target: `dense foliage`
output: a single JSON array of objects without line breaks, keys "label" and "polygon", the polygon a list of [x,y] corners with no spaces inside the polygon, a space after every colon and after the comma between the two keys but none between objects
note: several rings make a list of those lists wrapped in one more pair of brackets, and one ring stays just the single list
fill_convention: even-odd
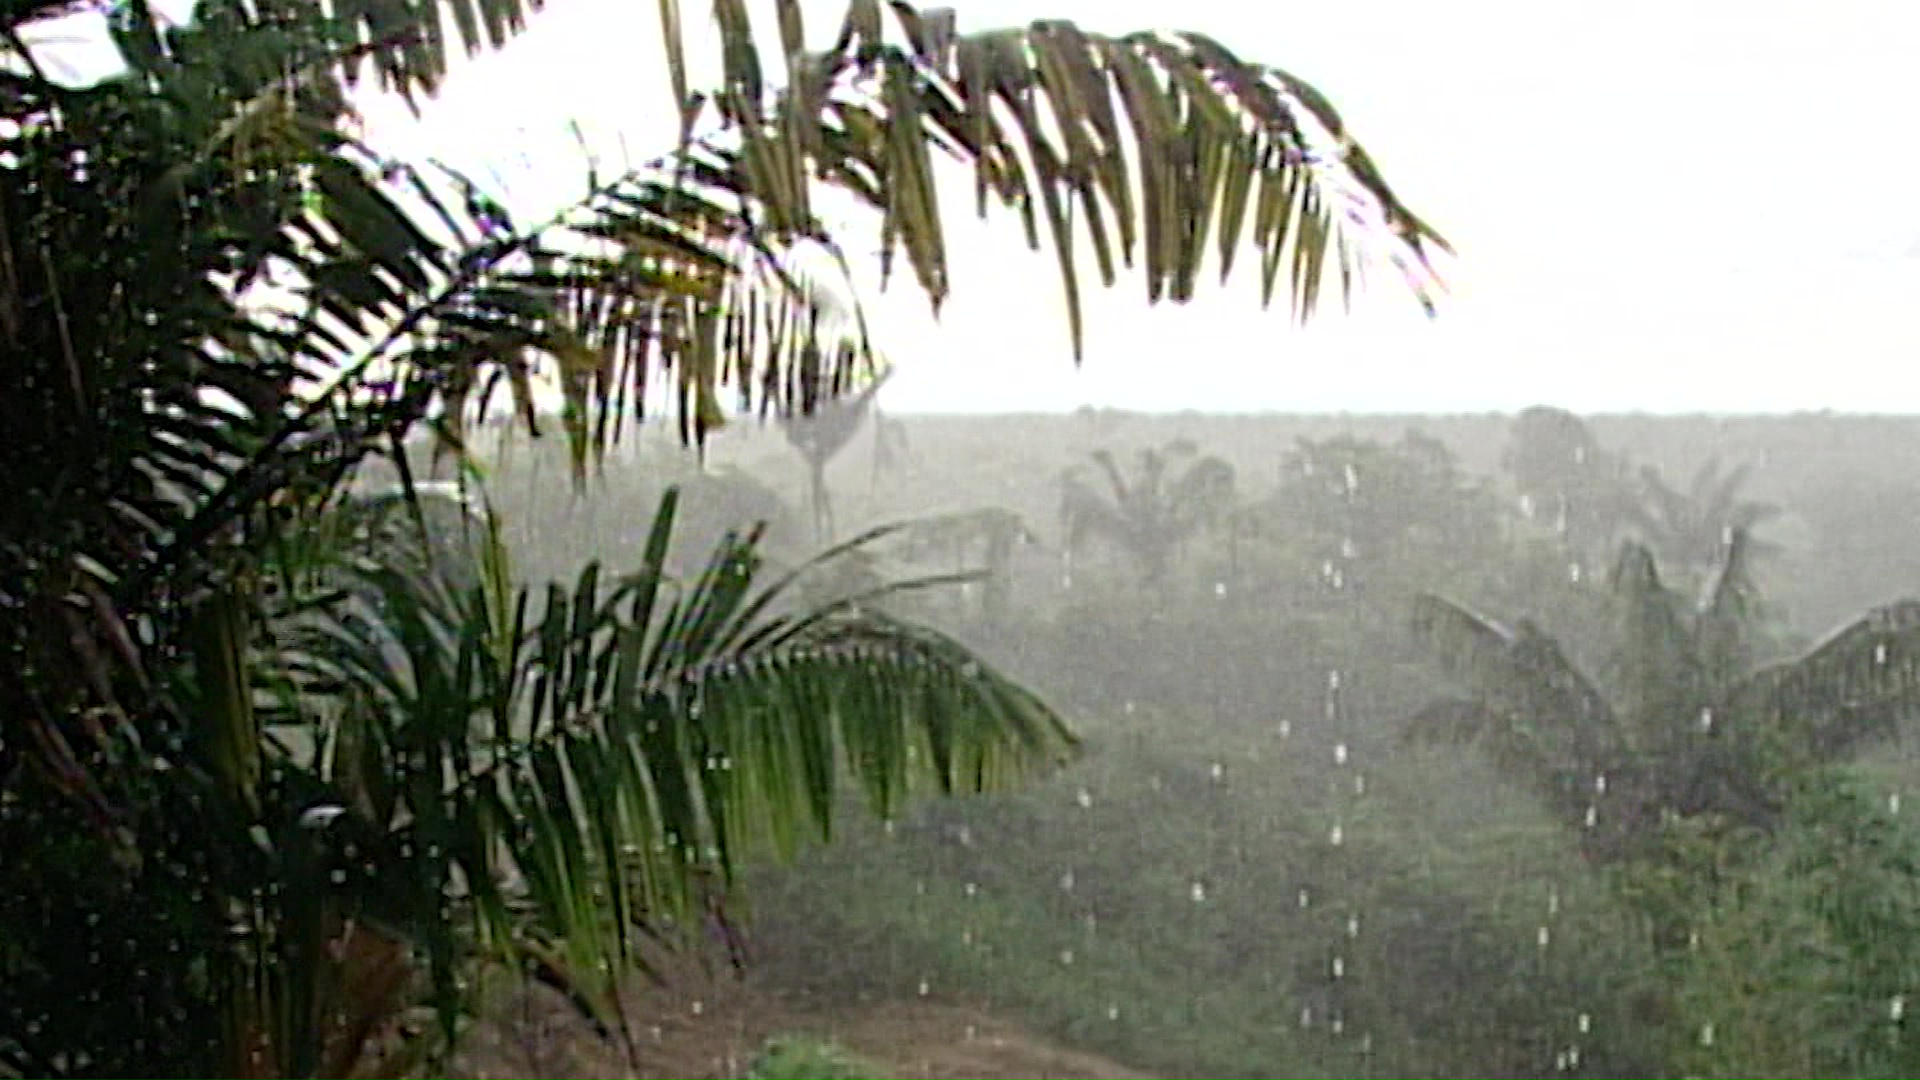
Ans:
[{"label": "dense foliage", "polygon": [[[608,1037],[634,1044],[617,1002],[639,938],[681,930],[731,890],[742,858],[827,834],[849,783],[886,815],[912,790],[979,791],[1061,762],[1076,743],[1053,710],[950,636],[893,616],[858,540],[768,581],[760,528],[722,529],[670,573],[680,489],[669,485],[627,511],[633,560],[530,583],[515,578],[496,517],[460,507],[470,488],[422,489],[409,444],[430,428],[457,462],[480,420],[538,429],[536,383],[559,393],[569,481],[578,486],[631,425],[665,410],[692,444],[723,423],[723,392],[746,414],[827,413],[878,366],[860,319],[797,269],[798,250],[840,251],[811,208],[816,186],[847,191],[876,212],[888,261],[899,252],[936,306],[952,287],[930,169],[936,149],[973,166],[986,207],[1045,213],[1078,341],[1077,241],[1093,240],[1107,284],[1137,264],[1154,298],[1189,299],[1211,241],[1260,249],[1263,292],[1310,314],[1330,263],[1345,284],[1362,250],[1390,255],[1426,303],[1434,234],[1397,200],[1327,100],[1309,85],[1195,34],[1098,35],[1053,22],[1002,33],[957,33],[949,13],[855,0],[830,47],[807,53],[798,3],[779,5],[785,83],[769,82],[743,5],[718,2],[723,85],[698,95],[688,84],[678,4],[660,6],[683,139],[653,162],[587,181],[585,196],[541,222],[520,222],[470,179],[355,139],[348,121],[365,76],[421,105],[457,54],[504,45],[538,5],[205,0],[178,26],[141,0],[85,7],[58,0],[0,12],[0,370],[0,469],[13,485],[0,513],[0,865],[0,1069],[25,1075],[402,1076],[449,1048],[496,969],[554,984]],[[80,85],[52,79],[25,38],[67,15],[102,16],[124,68]],[[394,471],[392,490],[362,490],[377,456]]]},{"label": "dense foliage", "polygon": [[[927,808],[761,880],[755,927],[766,978],[818,994],[983,999],[1030,1023],[1161,1075],[1897,1075],[1906,1018],[1899,966],[1917,943],[1901,919],[1902,793],[1917,774],[1891,742],[1914,709],[1908,605],[1895,602],[1822,636],[1793,628],[1770,587],[1815,556],[1728,493],[1725,469],[1704,469],[1687,508],[1662,489],[1651,466],[1593,439],[1631,500],[1601,530],[1617,540],[1608,564],[1526,506],[1495,452],[1469,466],[1437,440],[1377,423],[1351,433],[1278,417],[1250,451],[1256,421],[1108,416],[1102,434],[1127,490],[1138,488],[1140,451],[1190,439],[1189,459],[1228,463],[1236,480],[1212,527],[1191,532],[1152,589],[1121,545],[1097,537],[1067,564],[1068,522],[1048,526],[1061,486],[1016,461],[1088,462],[1089,429],[1065,418],[987,455],[999,420],[910,419],[915,465],[863,499],[869,517],[923,507],[929,480],[1034,523],[1010,561],[1014,602],[997,617],[931,597],[912,609],[970,641],[1064,705],[1088,741],[1084,761],[1032,792]],[[1663,559],[1661,523],[1714,521],[1724,543],[1710,562]],[[804,478],[774,469],[763,475],[797,502]],[[880,549],[899,567],[926,565],[919,549]],[[753,461],[759,444],[743,436],[721,456]]]}]

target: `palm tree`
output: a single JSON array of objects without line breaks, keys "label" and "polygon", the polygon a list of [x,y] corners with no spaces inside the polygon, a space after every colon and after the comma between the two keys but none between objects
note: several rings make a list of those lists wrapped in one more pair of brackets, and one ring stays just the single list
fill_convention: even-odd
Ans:
[{"label": "palm tree", "polygon": [[802,456],[808,467],[808,500],[813,519],[815,542],[821,544],[832,543],[835,529],[825,470],[831,460],[849,444],[870,415],[876,411],[876,395],[893,373],[893,369],[887,369],[854,394],[823,401],[809,413],[784,415],[779,422],[789,444]]},{"label": "palm tree", "polygon": [[[68,616],[45,610],[15,653],[37,657],[22,670],[95,670],[85,688],[9,686],[38,757],[71,795],[105,810],[68,725],[108,676],[138,679],[135,662],[115,670],[126,623],[176,589],[286,487],[331,483],[362,455],[436,411],[456,437],[466,404],[504,387],[532,422],[531,383],[542,370],[557,374],[574,445],[597,450],[618,430],[606,417],[644,403],[659,371],[676,387],[682,433],[697,440],[717,422],[722,387],[781,412],[813,409],[869,358],[863,337],[830,320],[781,253],[826,238],[808,211],[813,181],[849,190],[880,210],[888,251],[901,250],[936,305],[949,291],[938,208],[927,180],[933,145],[973,163],[985,203],[1046,212],[1079,337],[1072,221],[1094,229],[1103,281],[1144,242],[1150,298],[1188,299],[1210,233],[1231,254],[1251,218],[1269,297],[1287,266],[1296,311],[1313,310],[1327,256],[1373,247],[1416,269],[1437,237],[1394,197],[1324,97],[1283,71],[1247,64],[1202,35],[1094,35],[1051,21],[1015,33],[957,34],[949,13],[890,8],[905,41],[889,39],[877,4],[854,2],[834,49],[804,54],[796,4],[782,5],[789,84],[771,92],[756,59],[754,32],[732,3],[719,4],[727,64],[721,93],[697,97],[675,76],[689,132],[709,99],[733,148],[695,138],[659,165],[596,181],[587,197],[550,221],[524,228],[467,181],[383,158],[340,133],[348,86],[370,64],[384,86],[416,100],[438,85],[450,41],[471,51],[509,38],[527,14],[520,0],[485,0],[480,21],[439,8],[286,3],[270,13],[230,0],[201,5],[194,26],[161,28],[142,4],[122,10],[115,29],[130,75],[79,90],[51,82],[35,66],[11,85],[6,261],[9,300],[1,312],[12,384],[5,471],[20,487],[10,507],[72,507],[59,515],[9,513],[10,556],[31,609],[77,591],[99,595],[92,656],[71,655]],[[303,303],[291,311],[241,302],[261,282],[294,288]],[[8,35],[67,8],[60,2],[8,12]],[[673,71],[683,73],[677,4],[664,4]],[[336,390],[314,401],[296,385],[317,376]],[[1323,150],[1312,132],[1331,132],[1338,149]],[[209,393],[242,409],[207,409]],[[338,425],[309,440],[330,410]]]},{"label": "palm tree", "polygon": [[1416,716],[1407,733],[1413,740],[1475,743],[1536,788],[1594,858],[1616,859],[1644,854],[1668,814],[1770,829],[1792,776],[1810,764],[1840,759],[1866,741],[1886,735],[1920,707],[1920,602],[1904,601],[1868,614],[1799,656],[1762,664],[1753,639],[1759,611],[1747,537],[1737,530],[1704,597],[1695,603],[1662,582],[1652,551],[1637,543],[1626,544],[1611,583],[1619,619],[1617,645],[1597,678],[1582,670],[1550,636],[1529,620],[1507,627],[1436,596],[1424,595],[1415,604],[1414,631],[1468,694],[1436,702]]},{"label": "palm tree", "polygon": [[[1710,568],[1733,531],[1751,532],[1783,512],[1778,505],[1741,498],[1741,491],[1752,469],[1744,465],[1722,473],[1720,461],[1716,456],[1698,470],[1685,493],[1670,487],[1657,469],[1649,465],[1641,470],[1643,505],[1636,518],[1649,543],[1664,563],[1675,567]],[[1778,546],[1750,539],[1755,556],[1778,552]]]},{"label": "palm tree", "polygon": [[797,3],[781,3],[785,84],[769,84],[741,6],[720,2],[725,84],[709,96],[687,87],[676,3],[662,4],[684,140],[658,162],[590,181],[588,195],[543,223],[519,223],[465,177],[379,154],[345,133],[347,94],[365,69],[417,104],[444,75],[448,46],[494,48],[525,25],[524,0],[467,5],[204,1],[192,26],[162,28],[143,2],[113,14],[127,75],[80,88],[49,79],[20,33],[69,4],[20,5],[0,17],[13,52],[0,125],[0,349],[8,382],[0,471],[13,481],[0,548],[6,664],[0,671],[0,828],[20,866],[63,884],[58,906],[12,889],[0,965],[0,1056],[25,1075],[170,1069],[229,1075],[343,1075],[409,1015],[419,966],[447,1036],[471,959],[507,955],[552,979],[592,983],[623,950],[630,915],[651,926],[703,868],[757,830],[790,837],[823,803],[824,733],[836,731],[883,804],[916,769],[960,789],[985,785],[1004,757],[1047,759],[1047,713],[1001,679],[976,679],[947,642],[848,605],[792,614],[750,598],[752,542],[723,545],[708,573],[668,600],[653,560],[606,593],[592,572],[536,605],[507,589],[498,555],[477,592],[389,564],[356,569],[380,600],[370,615],[289,587],[269,593],[277,541],[334,511],[344,479],[369,454],[388,453],[410,487],[404,444],[424,424],[451,441],[501,392],[533,429],[537,380],[557,382],[575,479],[662,390],[673,398],[681,438],[696,443],[721,421],[720,394],[777,414],[815,411],[875,363],[857,317],[841,317],[794,265],[801,247],[837,248],[810,210],[818,183],[851,192],[878,212],[883,237],[936,306],[952,287],[930,169],[935,148],[972,164],[985,205],[1046,216],[1079,351],[1077,240],[1091,236],[1104,283],[1142,255],[1150,299],[1188,300],[1211,239],[1226,257],[1251,231],[1269,298],[1285,273],[1295,312],[1314,311],[1329,256],[1374,249],[1407,269],[1424,303],[1433,233],[1398,201],[1322,95],[1194,34],[1095,35],[1052,21],[1009,32],[957,34],[950,13],[854,0],[833,48],[806,54]]},{"label": "palm tree", "polygon": [[[1134,477],[1125,476],[1111,451],[1099,450],[1089,454],[1094,470],[1079,466],[1068,469],[1061,478],[1061,510],[1065,551],[1069,557],[1095,537],[1115,547],[1132,561],[1145,582],[1162,583],[1180,546],[1200,531],[1219,522],[1233,508],[1234,472],[1223,459],[1201,454],[1191,441],[1177,440],[1163,447],[1140,450]],[[1177,462],[1185,465],[1176,473],[1170,471]]]},{"label": "palm tree", "polygon": [[[940,515],[910,523],[903,533],[907,560],[938,559],[948,562],[956,576],[977,576],[982,587],[980,611],[991,622],[1004,616],[1011,599],[1013,554],[1017,547],[1037,543],[1037,538],[1021,514],[1003,507],[988,507],[975,510]],[[959,598],[963,610],[967,599],[964,591]]]}]

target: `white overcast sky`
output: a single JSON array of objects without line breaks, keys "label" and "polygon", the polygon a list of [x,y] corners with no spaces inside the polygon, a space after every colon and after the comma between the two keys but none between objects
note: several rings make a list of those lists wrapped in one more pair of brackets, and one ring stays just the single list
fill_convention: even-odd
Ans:
[{"label": "white overcast sky", "polygon": [[[1179,308],[1148,309],[1137,281],[1090,295],[1087,363],[1073,367],[1051,256],[1029,254],[1010,218],[975,226],[968,178],[952,178],[954,298],[937,323],[906,278],[884,296],[862,287],[883,347],[902,367],[882,399],[891,411],[1059,410],[1087,405],[1161,409],[1419,411],[1506,409],[1546,402],[1581,410],[1919,412],[1920,148],[1912,119],[1920,99],[1920,5],[1907,0],[1741,3],[1730,0],[1452,0],[1183,0],[954,0],[963,31],[1058,16],[1107,32],[1170,26],[1212,32],[1244,56],[1288,68],[1329,92],[1404,199],[1456,243],[1452,296],[1429,323],[1385,271],[1349,317],[1331,307],[1315,326],[1299,331],[1280,307],[1262,313],[1249,280]],[[655,3],[644,0],[552,0],[524,38],[461,69],[418,124],[396,108],[368,105],[377,140],[484,173],[491,166],[523,206],[557,202],[581,182],[581,157],[565,125],[577,120],[609,159],[650,157],[673,138]],[[845,0],[808,0],[812,37],[833,33]],[[874,248],[871,232],[849,238],[855,251]],[[705,16],[705,0],[682,0],[689,16]],[[755,8],[773,41],[770,3]]]}]

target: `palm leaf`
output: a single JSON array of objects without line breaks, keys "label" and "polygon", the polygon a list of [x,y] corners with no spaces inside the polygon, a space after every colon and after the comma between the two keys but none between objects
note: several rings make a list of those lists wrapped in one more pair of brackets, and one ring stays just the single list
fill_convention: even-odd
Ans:
[{"label": "palm leaf", "polygon": [[[459,874],[485,941],[509,933],[554,943],[578,977],[626,955],[631,925],[689,914],[707,867],[727,877],[750,851],[790,852],[804,836],[828,837],[843,773],[865,792],[876,813],[891,814],[912,790],[971,791],[998,787],[1071,751],[1075,741],[1047,707],[941,634],[891,620],[860,603],[794,610],[775,589],[756,590],[757,540],[752,534],[725,539],[699,577],[670,592],[659,571],[678,496],[669,493],[655,519],[646,566],[607,589],[592,566],[572,589],[552,589],[538,618],[518,617],[503,631],[475,591],[462,597],[404,568],[370,567],[363,572],[382,600],[380,626],[309,625],[298,636],[310,670],[329,672],[344,702],[363,701],[391,720],[383,737],[414,765],[388,828],[413,849],[443,852],[439,874]],[[426,928],[429,942],[449,932]]]},{"label": "palm leaf", "polygon": [[1427,593],[1414,599],[1412,625],[1415,639],[1431,651],[1443,669],[1461,681],[1496,723],[1484,728],[1498,755],[1546,767],[1551,772],[1599,769],[1621,749],[1617,718],[1605,698],[1550,638],[1528,621],[1511,631],[1457,604]]},{"label": "palm leaf", "polygon": [[[1337,256],[1343,283],[1351,281],[1358,252],[1380,252],[1401,266],[1424,304],[1434,280],[1426,248],[1445,243],[1399,201],[1323,94],[1285,71],[1244,62],[1211,38],[1191,33],[1101,35],[1052,19],[1022,29],[957,34],[950,11],[919,11],[899,0],[885,5],[899,34],[890,37],[876,0],[854,0],[832,49],[808,57],[788,53],[794,85],[769,98],[760,84],[752,26],[735,3],[714,5],[728,62],[726,126],[740,144],[771,221],[808,219],[804,178],[770,164],[811,159],[812,175],[862,198],[880,212],[883,259],[901,250],[937,310],[952,286],[928,146],[972,164],[979,212],[985,215],[989,198],[1022,214],[1032,247],[1042,247],[1032,211],[1042,209],[1063,285],[1076,356],[1081,354],[1082,322],[1076,238],[1084,236],[1097,255],[1103,285],[1142,256],[1149,300],[1183,302],[1194,296],[1201,259],[1217,243],[1226,275],[1232,252],[1249,232],[1260,255],[1264,298],[1270,303],[1285,267],[1294,311],[1304,319],[1316,308],[1324,264]],[[670,52],[678,56],[679,5],[664,0]]]},{"label": "palm leaf", "polygon": [[1689,708],[1697,710],[1706,698],[1693,629],[1680,602],[1661,580],[1653,552],[1642,544],[1624,544],[1611,584],[1622,622],[1611,663],[1613,678],[1627,696],[1623,713],[1631,718],[1635,748],[1645,750],[1682,736],[1696,717],[1687,715]]},{"label": "palm leaf", "polygon": [[1728,697],[1761,725],[1778,729],[1795,745],[1804,747],[1819,760],[1835,760],[1864,742],[1893,735],[1920,709],[1920,601],[1904,601],[1879,609],[1830,635],[1802,657],[1765,667],[1736,686]]}]

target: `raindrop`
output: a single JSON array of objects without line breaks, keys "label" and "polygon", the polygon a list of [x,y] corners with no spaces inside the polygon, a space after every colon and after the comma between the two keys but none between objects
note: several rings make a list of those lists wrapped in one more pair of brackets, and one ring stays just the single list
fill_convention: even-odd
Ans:
[{"label": "raindrop", "polygon": [[966,946],[971,946],[974,941],[974,936],[970,928],[962,931],[962,943]]},{"label": "raindrop", "polygon": [[964,1029],[964,1038],[971,1041],[977,1037],[977,1027],[972,1024],[967,1024]]},{"label": "raindrop", "polygon": [[1697,930],[1689,930],[1688,946],[1689,950],[1697,951],[1700,945],[1700,937]]},{"label": "raindrop", "polygon": [[1344,978],[1345,969],[1344,958],[1337,956],[1333,958],[1331,965],[1331,977],[1336,980]]},{"label": "raindrop", "polygon": [[1344,832],[1341,824],[1337,823],[1333,825],[1329,835],[1329,843],[1333,846],[1337,847],[1342,845],[1344,841]]},{"label": "raindrop", "polygon": [[883,831],[886,835],[891,836],[895,834],[896,828],[896,823],[890,818],[884,820],[882,825]]},{"label": "raindrop", "polygon": [[1883,665],[1887,663],[1888,659],[1888,649],[1885,643],[1879,643],[1875,645],[1874,656],[1874,663],[1877,665]]},{"label": "raindrop", "polygon": [[968,661],[961,667],[961,674],[968,679],[976,679],[980,676],[981,670],[979,664],[974,661]]},{"label": "raindrop", "polygon": [[955,835],[958,842],[965,847],[971,847],[973,843],[973,837],[970,827],[961,824],[956,830]]},{"label": "raindrop", "polygon": [[1300,1013],[1299,1025],[1304,1028],[1312,1026],[1312,1011],[1311,1007],[1303,1007]]},{"label": "raindrop", "polygon": [[1215,597],[1224,597],[1227,592],[1227,587],[1224,582],[1218,581],[1214,585],[1213,589]]},{"label": "raindrop", "polygon": [[1595,783],[1595,791],[1599,794],[1605,794],[1608,788],[1608,776],[1604,773],[1596,774]]},{"label": "raindrop", "polygon": [[1069,869],[1060,876],[1060,888],[1064,891],[1072,891],[1076,883],[1076,878],[1072,870]]},{"label": "raindrop", "polygon": [[1085,809],[1091,807],[1093,799],[1091,793],[1088,789],[1083,787],[1079,789],[1076,795],[1076,801],[1079,807]]},{"label": "raindrop", "polygon": [[1890,814],[1899,814],[1901,803],[1901,797],[1899,793],[1895,792],[1888,795],[1888,810]]},{"label": "raindrop", "polygon": [[917,989],[919,996],[924,997],[928,996],[930,992],[930,986],[929,981],[923,978],[919,981]]},{"label": "raindrop", "polygon": [[1329,690],[1337,690],[1341,687],[1342,679],[1341,672],[1337,669],[1329,671],[1328,684]]},{"label": "raindrop", "polygon": [[1560,906],[1560,896],[1556,888],[1550,889],[1549,893],[1547,906],[1549,915],[1555,915],[1559,912]]},{"label": "raindrop", "polygon": [[1344,1033],[1344,1018],[1336,1016],[1330,1021],[1330,1029],[1333,1034],[1338,1035]]},{"label": "raindrop", "polygon": [[1120,1008],[1116,1005],[1110,1004],[1107,1009],[1107,1016],[1110,1021],[1118,1021],[1120,1014]]},{"label": "raindrop", "polygon": [[1343,743],[1337,743],[1334,749],[1334,759],[1336,764],[1343,765],[1347,763],[1349,756],[1349,750],[1347,744]]},{"label": "raindrop", "polygon": [[1129,700],[1123,703],[1123,712],[1128,715],[1133,715],[1136,711],[1137,706],[1134,701]]},{"label": "raindrop", "polygon": [[1305,910],[1310,904],[1310,893],[1308,889],[1303,888],[1298,891],[1297,899],[1298,907]]},{"label": "raindrop", "polygon": [[347,874],[343,868],[335,868],[330,875],[330,879],[333,884],[340,885],[344,884],[347,879]]},{"label": "raindrop", "polygon": [[1196,903],[1202,903],[1206,901],[1207,897],[1207,890],[1204,883],[1196,880],[1190,884],[1189,895],[1191,900]]},{"label": "raindrop", "polygon": [[1213,762],[1210,767],[1210,773],[1211,779],[1217,782],[1223,780],[1224,776],[1224,765],[1220,762]]},{"label": "raindrop", "polygon": [[1350,560],[1354,560],[1359,558],[1359,552],[1357,547],[1354,542],[1350,537],[1342,538],[1341,547],[1341,554],[1343,558]]},{"label": "raindrop", "polygon": [[1597,806],[1591,805],[1587,808],[1584,823],[1585,827],[1592,828],[1597,825]]},{"label": "raindrop", "polygon": [[1073,964],[1075,957],[1075,952],[1070,948],[1060,950],[1059,957],[1061,964],[1069,966]]},{"label": "raindrop", "polygon": [[1581,1034],[1588,1034],[1591,1030],[1591,1015],[1583,1013],[1578,1016],[1577,1025],[1578,1029]]},{"label": "raindrop", "polygon": [[1555,1056],[1555,1067],[1556,1071],[1564,1072],[1569,1070],[1571,1067],[1569,1056],[1566,1051],[1558,1051]]},{"label": "raindrop", "polygon": [[1713,1023],[1707,1023],[1701,1026],[1699,1037],[1699,1042],[1702,1047],[1713,1047],[1715,1039],[1715,1029]]},{"label": "raindrop", "polygon": [[1574,562],[1569,564],[1569,578],[1571,583],[1578,584],[1582,581],[1582,568],[1579,562]]},{"label": "raindrop", "polygon": [[1536,939],[1538,947],[1545,948],[1550,944],[1551,936],[1550,928],[1544,925],[1538,927]]},{"label": "raindrop", "polygon": [[976,896],[978,892],[978,887],[976,883],[969,881],[964,884],[963,889],[964,895],[970,898]]},{"label": "raindrop", "polygon": [[1905,995],[1894,995],[1889,1003],[1889,1017],[1891,1021],[1898,1022],[1903,1019],[1905,1008]]},{"label": "raindrop", "polygon": [[696,998],[691,1004],[690,1009],[693,1015],[698,1016],[704,1014],[704,1002]]},{"label": "raindrop", "polygon": [[1366,780],[1364,774],[1356,774],[1354,777],[1353,787],[1355,795],[1364,795],[1366,791]]},{"label": "raindrop", "polygon": [[1283,738],[1289,737],[1291,733],[1291,721],[1284,719],[1278,722],[1277,729],[1279,736]]},{"label": "raindrop", "polygon": [[1700,712],[1699,721],[1700,728],[1702,732],[1712,732],[1714,724],[1714,717],[1712,707],[1703,707]]},{"label": "raindrop", "polygon": [[1350,938],[1357,938],[1360,931],[1360,921],[1358,915],[1350,915],[1347,921],[1346,928],[1346,935]]}]

